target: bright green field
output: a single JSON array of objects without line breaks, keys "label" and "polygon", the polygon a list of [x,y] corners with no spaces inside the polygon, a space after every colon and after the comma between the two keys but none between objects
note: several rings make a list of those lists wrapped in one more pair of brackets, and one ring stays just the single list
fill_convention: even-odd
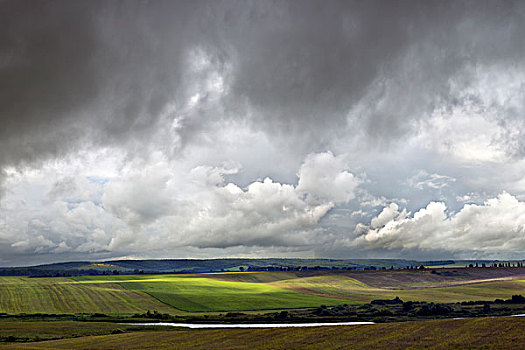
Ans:
[{"label": "bright green field", "polygon": [[95,313],[118,314],[128,314],[153,310],[165,312],[174,311],[171,307],[162,303],[145,293],[128,290],[115,283],[95,284],[82,284],[67,278],[37,278],[15,277],[0,277],[0,312],[13,314],[20,313]]},{"label": "bright green field", "polygon": [[335,305],[352,302],[346,300],[322,297],[283,289],[269,284],[261,283],[227,281],[192,275],[188,276],[174,275],[145,275],[143,276],[89,276],[74,278],[81,283],[117,283],[129,290],[133,291],[144,292],[167,304],[184,311],[193,312],[249,311],[254,310],[289,309],[311,307],[316,307],[323,304],[328,305]]}]

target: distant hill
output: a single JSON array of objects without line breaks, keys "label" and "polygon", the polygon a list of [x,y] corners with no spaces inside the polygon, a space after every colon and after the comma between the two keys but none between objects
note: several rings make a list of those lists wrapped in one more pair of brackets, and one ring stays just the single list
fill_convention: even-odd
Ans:
[{"label": "distant hill", "polygon": [[[20,267],[0,268],[0,275],[31,275],[35,276],[56,275],[70,275],[112,273],[119,274],[144,273],[196,273],[230,271],[288,270],[297,270],[320,269],[324,270],[335,269],[357,269],[392,268],[403,268],[407,266],[418,266],[424,263],[411,260],[395,259],[285,259],[277,258],[259,259],[231,258],[229,259],[162,259],[140,260],[113,260],[93,262],[88,261],[68,262],[48,264],[26,267]],[[454,264],[454,260],[436,262],[437,265]],[[424,265],[430,265],[426,261]]]},{"label": "distant hill", "polygon": [[470,263],[489,264],[488,260],[469,261],[465,260],[457,261],[451,260],[429,261],[422,261],[399,259],[304,259],[268,258],[262,259],[230,258],[222,259],[166,259],[132,260],[82,261],[57,263],[26,267],[12,267],[0,268],[0,275],[19,275],[39,277],[50,276],[64,276],[110,274],[142,274],[165,273],[195,273],[245,271],[334,270],[346,269],[351,270],[403,268],[424,266],[429,267],[433,266],[446,267],[466,266]]}]

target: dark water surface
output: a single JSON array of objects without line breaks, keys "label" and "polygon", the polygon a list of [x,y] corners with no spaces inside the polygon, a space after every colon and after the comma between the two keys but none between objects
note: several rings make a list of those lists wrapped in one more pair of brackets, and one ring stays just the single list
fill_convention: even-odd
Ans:
[{"label": "dark water surface", "polygon": [[292,327],[307,327],[330,326],[338,326],[361,325],[369,325],[376,324],[373,322],[346,322],[324,323],[279,323],[241,324],[204,324],[182,323],[166,323],[161,322],[157,323],[119,323],[126,325],[160,326],[166,326],[181,327],[198,329],[211,328],[269,328]]}]

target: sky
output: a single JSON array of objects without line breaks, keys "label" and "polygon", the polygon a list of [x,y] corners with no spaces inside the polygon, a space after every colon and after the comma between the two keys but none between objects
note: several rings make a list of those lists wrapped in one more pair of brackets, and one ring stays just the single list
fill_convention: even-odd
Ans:
[{"label": "sky", "polygon": [[154,1],[1,1],[0,6],[0,267],[61,261],[139,258],[286,257],[445,259],[522,259],[525,248],[525,2],[515,1]]}]

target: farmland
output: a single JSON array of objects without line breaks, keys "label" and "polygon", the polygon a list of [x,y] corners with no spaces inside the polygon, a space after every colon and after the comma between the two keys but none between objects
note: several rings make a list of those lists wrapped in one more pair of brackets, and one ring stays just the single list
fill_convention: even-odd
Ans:
[{"label": "farmland", "polygon": [[242,273],[233,273],[211,274],[205,275],[213,278],[249,282],[262,282],[267,283],[284,280],[303,279],[303,278],[323,276],[344,276],[355,279],[370,286],[379,288],[396,289],[418,286],[419,285],[428,287],[445,286],[482,282],[492,280],[515,279],[525,279],[525,268],[445,268],[436,270],[428,269],[421,270],[417,269],[409,270],[404,269],[396,270],[360,271],[310,271],[286,272]]},{"label": "farmland", "polygon": [[26,322],[0,321],[0,344],[7,341],[12,342],[29,342],[69,338],[97,335],[106,335],[122,331],[130,332],[133,331],[143,331],[153,330],[157,331],[162,330],[168,330],[172,327],[147,327],[131,325],[120,325],[115,323],[105,322],[52,321],[38,321]]},{"label": "farmland", "polygon": [[37,278],[15,277],[0,277],[0,312],[13,314],[24,313],[94,313],[127,314],[146,311],[150,308],[165,312],[172,311],[172,308],[143,292],[128,290],[115,283],[109,283],[99,284],[95,283],[87,284],[82,284],[66,278]]},{"label": "farmland", "polygon": [[493,300],[497,298],[508,298],[515,294],[523,294],[525,290],[525,269],[521,268],[498,269],[481,268],[477,269],[442,269],[438,271],[426,270],[358,271],[314,272],[278,273],[280,272],[209,275],[213,278],[235,281],[248,281],[254,283],[264,283],[290,290],[313,295],[343,299],[360,302],[369,302],[374,299],[393,298],[397,296],[404,300],[413,300],[435,302],[456,302],[478,300]]},{"label": "farmland", "polygon": [[330,305],[342,304],[349,301],[332,298],[322,297],[288,290],[264,283],[236,282],[219,280],[202,275],[181,276],[177,275],[155,275],[151,276],[112,276],[76,277],[75,280],[82,284],[92,284],[117,283],[131,291],[147,293],[166,304],[170,305],[177,309],[188,312],[264,310],[312,307],[323,304]]},{"label": "farmland", "polygon": [[[362,349],[395,349],[418,348],[441,349],[485,349],[489,348],[506,349],[517,349],[525,343],[525,334],[522,330],[525,326],[525,317],[504,317],[495,319],[489,318],[454,320],[438,320],[380,324],[364,326],[345,326],[331,327],[260,329],[227,329],[193,330],[178,329],[154,331],[150,329],[147,337],[140,328],[130,329],[123,328],[123,333],[96,336],[97,332],[109,332],[112,326],[105,324],[94,324],[89,327],[95,336],[77,336],[76,338],[26,343],[13,343],[5,346],[10,349],[154,349],[162,348],[181,349],[215,349],[219,348],[238,349],[333,349],[341,348]],[[75,323],[64,326],[55,323],[54,326],[67,332],[76,332]],[[34,326],[42,334],[46,334],[38,324]]]},{"label": "farmland", "polygon": [[508,280],[481,282],[474,284],[468,284],[439,287],[434,287],[402,288],[392,289],[373,287],[357,280],[343,275],[325,276],[307,277],[299,279],[285,280],[273,283],[275,285],[287,289],[299,291],[315,295],[345,298],[356,301],[367,302],[377,299],[399,297],[404,300],[410,300],[440,302],[456,302],[474,300],[493,300],[497,298],[507,298],[515,294],[519,294],[525,292],[525,281],[521,280]]},{"label": "farmland", "polygon": [[441,270],[436,272],[415,270],[367,271],[250,272],[176,275],[118,275],[41,278],[13,277],[0,277],[0,312],[12,314],[25,313],[100,313],[115,315],[128,315],[152,310],[172,314],[228,312],[312,308],[323,304],[328,306],[346,304],[367,303],[375,299],[392,299],[396,297],[406,300],[449,303],[464,301],[506,299],[517,294],[525,294],[525,268],[506,269],[480,268],[476,269]]},{"label": "farmland", "polygon": [[[525,268],[460,268],[429,270],[327,271],[292,271],[236,272],[196,274],[172,274],[104,275],[44,278],[0,277],[0,348],[88,348],[92,349],[123,348],[230,348],[234,349],[293,348],[408,348],[412,347],[457,348],[483,348],[489,345],[504,349],[525,342],[521,329],[525,324],[525,317],[497,317],[525,313],[525,301],[518,294],[525,295]],[[162,319],[174,322],[255,323],[298,322],[373,321],[382,323],[370,326],[318,327],[305,329],[224,329],[192,330],[151,326],[121,325],[115,322],[140,322]],[[453,317],[472,317],[472,319],[452,320]],[[478,316],[495,316],[490,319]]]}]

